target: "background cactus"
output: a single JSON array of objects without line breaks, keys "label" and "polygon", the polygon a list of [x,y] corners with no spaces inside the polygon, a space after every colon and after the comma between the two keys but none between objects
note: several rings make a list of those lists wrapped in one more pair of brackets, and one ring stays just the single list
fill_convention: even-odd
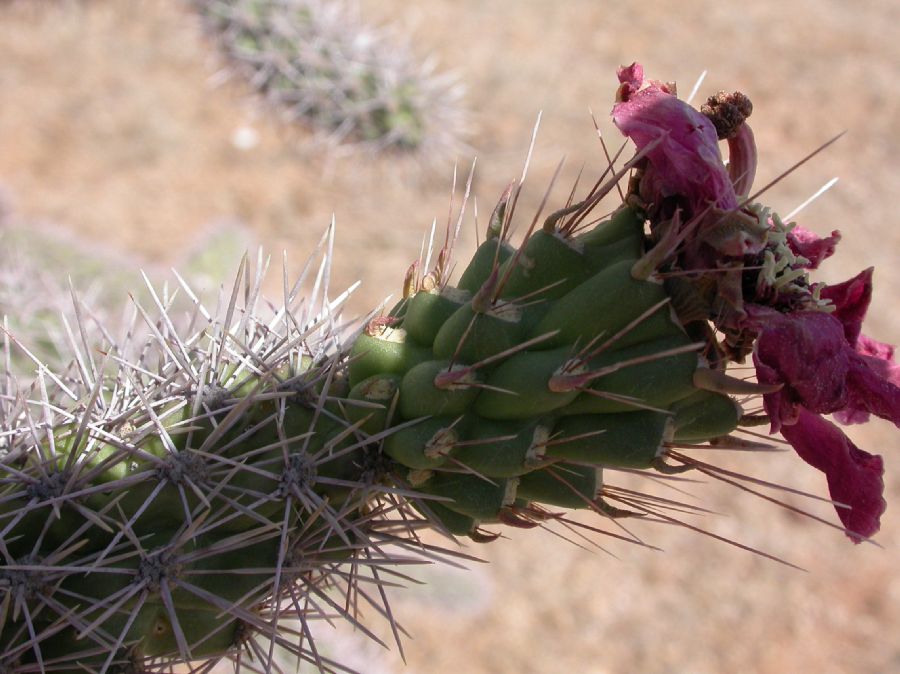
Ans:
[{"label": "background cactus", "polygon": [[422,61],[396,32],[372,27],[363,22],[347,3],[340,0],[194,0],[234,66],[291,120],[306,121],[336,143],[347,141],[379,150],[413,151],[431,161],[452,156],[462,147],[467,115],[462,102],[462,86],[452,75],[439,73],[433,60]]}]

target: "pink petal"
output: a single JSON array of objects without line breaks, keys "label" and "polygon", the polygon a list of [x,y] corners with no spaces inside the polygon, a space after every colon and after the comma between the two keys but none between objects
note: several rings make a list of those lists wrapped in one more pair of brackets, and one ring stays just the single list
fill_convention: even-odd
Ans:
[{"label": "pink petal", "polygon": [[827,238],[820,238],[814,233],[799,226],[795,226],[787,235],[788,244],[794,254],[806,258],[810,263],[804,267],[810,269],[817,269],[821,262],[834,254],[836,246],[841,238],[840,232],[836,230],[832,231],[831,236]]},{"label": "pink petal", "polygon": [[612,115],[616,126],[634,142],[639,150],[661,138],[659,143],[647,156],[655,171],[655,184],[661,198],[676,195],[686,198],[696,214],[711,204],[726,211],[737,207],[737,199],[719,150],[717,134],[714,125],[702,114],[670,93],[664,85],[651,81],[643,88],[643,70],[638,63],[618,70],[618,74],[621,84]]},{"label": "pink petal", "polygon": [[870,454],[858,448],[842,433],[838,427],[815,414],[801,410],[795,425],[782,426],[781,433],[804,461],[825,473],[832,499],[850,508],[836,507],[837,513],[852,540],[857,543],[875,534],[880,529],[880,516],[885,511],[886,503],[883,497],[883,462],[880,456]]}]

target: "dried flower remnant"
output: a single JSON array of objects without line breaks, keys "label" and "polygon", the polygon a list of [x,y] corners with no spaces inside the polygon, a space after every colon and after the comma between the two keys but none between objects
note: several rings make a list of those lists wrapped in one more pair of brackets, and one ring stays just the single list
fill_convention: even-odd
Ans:
[{"label": "dried flower remnant", "polygon": [[[723,337],[711,346],[718,366],[742,361],[751,351],[759,384],[781,386],[762,395],[772,432],[780,432],[806,462],[824,472],[840,518],[852,540],[858,542],[876,533],[884,507],[881,459],[855,447],[839,428],[820,415],[833,414],[841,423],[862,423],[873,413],[900,426],[900,368],[893,361],[893,348],[860,333],[872,290],[872,268],[841,284],[811,283],[808,273],[833,254],[841,236],[836,230],[826,239],[780,218],[765,207],[736,198],[749,193],[756,167],[756,147],[746,119],[753,106],[744,94],[717,94],[699,111],[677,99],[671,86],[644,80],[641,66],[634,64],[618,72],[621,83],[613,113],[614,122],[640,149],[661,140],[647,155],[643,175],[632,196],[645,202],[656,246],[669,246],[655,256],[659,275],[679,274],[679,283],[693,286],[692,292],[705,301],[706,311],[694,323],[709,324]],[[730,163],[726,168],[718,149],[718,139],[728,140]]]},{"label": "dried flower remnant", "polygon": [[655,141],[660,143],[647,154],[648,165],[642,184],[642,196],[656,203],[673,196],[685,201],[691,208],[690,213],[702,211],[710,204],[723,209],[734,209],[737,205],[734,190],[719,152],[716,128],[705,116],[675,96],[670,85],[652,81],[644,83],[642,66],[636,64],[619,70],[620,87],[617,93],[617,103],[613,110],[613,119],[619,129],[634,142],[640,151]]}]

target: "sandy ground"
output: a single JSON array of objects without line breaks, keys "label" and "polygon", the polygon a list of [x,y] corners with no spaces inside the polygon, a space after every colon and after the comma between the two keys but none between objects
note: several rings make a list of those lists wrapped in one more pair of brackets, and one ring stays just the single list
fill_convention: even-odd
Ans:
[{"label": "sandy ground", "polygon": [[[237,80],[221,84],[221,63],[190,12],[176,1],[11,2],[0,2],[0,180],[21,218],[74,230],[85,242],[156,267],[178,264],[217,223],[242,221],[253,240],[299,263],[335,214],[338,225],[335,284],[365,281],[351,308],[362,312],[399,288],[404,268],[416,257],[425,226],[446,221],[452,161],[434,161],[424,172],[417,161],[359,155],[340,160],[312,146],[309,132],[284,125]],[[897,297],[900,243],[892,201],[900,175],[899,5],[892,1],[804,0],[750,3],[674,0],[641,2],[429,0],[421,3],[366,0],[361,7],[374,20],[391,20],[410,33],[422,54],[433,53],[465,83],[472,112],[471,156],[459,156],[460,175],[479,157],[474,189],[483,222],[505,183],[519,173],[536,115],[544,114],[521,213],[535,207],[560,157],[568,157],[555,198],[562,196],[581,166],[593,172],[604,164],[587,109],[594,110],[608,139],[618,137],[605,116],[611,106],[617,65],[639,59],[651,77],[677,81],[683,93],[708,69],[700,97],[724,89],[745,91],[756,104],[752,123],[761,149],[760,186],[842,130],[848,132],[840,141],[767,192],[766,201],[787,212],[836,174],[839,185],[802,213],[801,223],[822,234],[841,228],[846,238],[820,278],[834,282],[872,264],[878,269],[868,332],[881,340],[900,343]],[[414,636],[405,643],[407,663],[352,636],[324,637],[328,649],[367,674],[400,673],[586,674],[759,672],[900,673],[900,516],[900,457],[896,430],[883,422],[852,430],[858,445],[885,454],[889,504],[878,546],[852,546],[840,534],[722,485],[695,486],[705,506],[726,515],[702,518],[703,528],[779,555],[807,570],[797,571],[678,528],[641,529],[664,553],[612,545],[617,558],[562,542],[546,531],[511,532],[506,540],[468,550],[491,562],[463,572],[435,569],[424,575],[431,585],[398,593],[394,608]],[[824,481],[790,454],[727,462],[762,477],[824,494]],[[242,127],[254,128],[260,142],[250,150],[237,149],[232,137]],[[463,230],[463,250],[474,240],[471,216]],[[831,519],[827,506],[813,510]]]}]

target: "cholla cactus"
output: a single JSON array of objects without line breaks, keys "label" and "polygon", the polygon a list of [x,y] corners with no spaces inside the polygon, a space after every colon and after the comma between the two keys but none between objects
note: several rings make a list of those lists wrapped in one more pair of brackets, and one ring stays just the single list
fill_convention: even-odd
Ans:
[{"label": "cholla cactus", "polygon": [[[837,412],[856,421],[869,412],[900,422],[900,386],[888,349],[858,332],[871,289],[869,273],[831,288],[809,282],[809,272],[833,248],[834,240],[819,240],[734,191],[749,191],[756,154],[748,126],[733,114],[743,99],[723,96],[708,113],[719,124],[730,116],[731,172],[721,162],[714,123],[633,67],[622,69],[614,120],[640,151],[618,171],[608,170],[579,202],[571,198],[538,226],[538,214],[517,248],[509,241],[520,185],[513,183],[501,198],[482,242],[456,282],[451,284],[452,227],[439,250],[407,271],[402,299],[387,312],[376,311],[355,326],[339,320],[345,293],[332,300],[328,280],[333,228],[294,285],[285,278],[283,304],[269,311],[259,295],[267,261],[242,266],[232,290],[212,310],[182,284],[194,307],[179,330],[166,298],[154,297],[156,316],[138,306],[150,336],[77,352],[68,370],[39,369],[33,386],[21,389],[7,376],[0,402],[0,554],[3,672],[147,671],[195,661],[203,671],[223,657],[255,670],[276,670],[275,645],[326,671],[344,670],[318,653],[311,637],[311,622],[343,617],[374,638],[362,621],[366,614],[382,615],[399,635],[387,598],[387,587],[403,578],[397,566],[454,554],[423,542],[418,533],[426,528],[483,542],[495,539],[504,527],[573,526],[565,511],[582,507],[598,514],[598,531],[639,544],[613,521],[625,517],[682,524],[682,505],[615,485],[616,470],[659,478],[690,469],[733,481],[742,479],[693,456],[696,449],[765,448],[742,428],[771,422],[807,461],[824,469],[846,533],[855,542],[875,534],[882,509],[880,460],[854,447],[821,413]],[[625,201],[608,216],[598,214],[598,203],[632,171]],[[731,378],[726,368],[752,352],[760,382]],[[295,632],[279,631],[281,618],[301,620]]]},{"label": "cholla cactus", "polygon": [[304,120],[336,142],[350,141],[378,149],[415,150],[421,157],[449,157],[460,148],[467,124],[460,84],[450,75],[437,73],[433,61],[421,62],[398,36],[364,24],[342,0],[194,0],[231,58],[265,96],[277,104],[291,119]]}]

